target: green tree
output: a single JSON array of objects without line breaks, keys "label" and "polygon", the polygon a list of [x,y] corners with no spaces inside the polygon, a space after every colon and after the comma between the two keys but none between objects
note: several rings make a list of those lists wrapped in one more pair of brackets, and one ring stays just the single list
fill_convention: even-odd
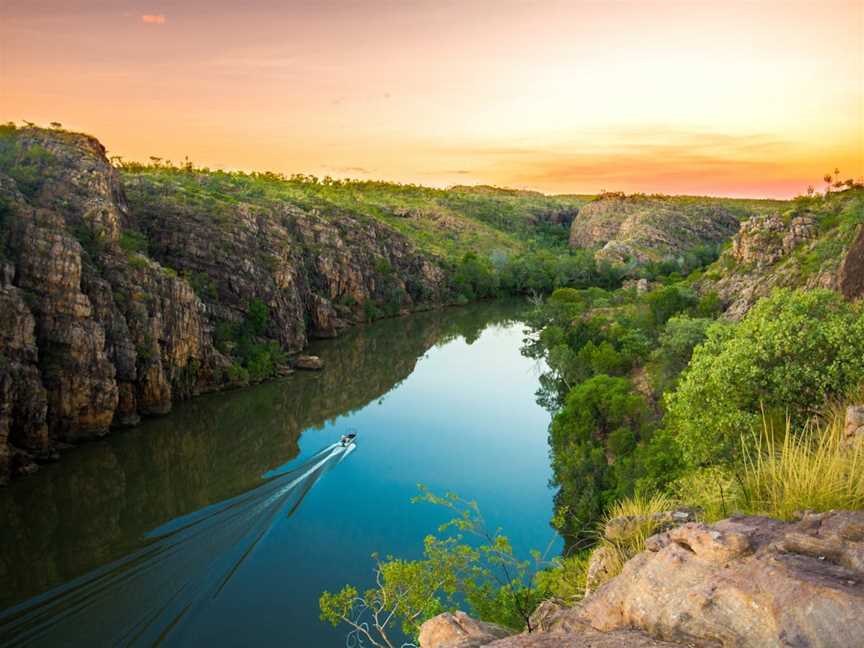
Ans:
[{"label": "green tree", "polygon": [[737,326],[714,325],[708,329],[706,341],[695,349],[691,362],[677,389],[666,396],[667,421],[675,432],[684,457],[690,465],[700,465],[731,457],[742,437],[749,437],[754,427],[760,423],[762,410],[781,419],[788,414],[795,425],[819,413],[826,400],[841,397],[864,381],[864,319],[859,306],[845,301],[836,293],[826,290],[800,291],[777,290],[770,297],[760,300]]},{"label": "green tree", "polygon": [[532,552],[530,560],[516,557],[509,539],[498,530],[489,529],[475,501],[467,501],[452,493],[439,497],[420,485],[421,493],[414,501],[430,503],[448,508],[455,517],[439,528],[439,535],[426,536],[422,559],[406,560],[389,557],[383,561],[375,554],[375,586],[362,593],[353,585],[347,585],[335,594],[325,590],[319,600],[321,619],[335,626],[343,624],[349,627],[348,641],[354,646],[367,642],[377,648],[396,648],[395,627],[408,637],[416,637],[422,622],[443,611],[454,608],[464,600],[477,617],[519,630],[526,628],[532,630],[530,615],[549,590],[534,587],[535,576],[544,562],[539,552]]},{"label": "green tree", "polygon": [[557,527],[570,548],[593,537],[594,527],[617,490],[611,465],[615,460],[613,447],[623,452],[629,451],[639,440],[647,411],[644,399],[631,391],[631,384],[627,379],[600,374],[572,388],[566,398],[564,406],[554,418],[550,428],[550,442],[553,470],[553,484],[560,488],[556,495]]},{"label": "green tree", "polygon": [[706,339],[707,331],[713,320],[704,318],[691,318],[685,315],[669,318],[659,338],[659,346],[651,353],[650,366],[650,371],[655,392],[661,393],[673,388],[679,375],[686,367],[690,361],[694,348]]},{"label": "green tree", "polygon": [[645,296],[652,314],[655,326],[660,327],[671,317],[696,305],[698,300],[694,292],[690,289],[672,285],[652,291]]}]

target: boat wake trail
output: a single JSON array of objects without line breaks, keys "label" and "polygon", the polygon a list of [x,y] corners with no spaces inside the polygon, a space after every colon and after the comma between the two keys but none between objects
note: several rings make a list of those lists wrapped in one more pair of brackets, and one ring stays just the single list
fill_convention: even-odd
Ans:
[{"label": "boat wake trail", "polygon": [[318,480],[353,451],[356,446],[337,443],[323,449],[301,464],[265,476],[266,481],[251,491],[174,520],[148,533],[148,544],[133,553],[0,613],[0,643],[4,646],[55,646],[72,644],[86,646],[152,646],[160,644],[221,593],[273,526],[281,513],[292,515]]}]

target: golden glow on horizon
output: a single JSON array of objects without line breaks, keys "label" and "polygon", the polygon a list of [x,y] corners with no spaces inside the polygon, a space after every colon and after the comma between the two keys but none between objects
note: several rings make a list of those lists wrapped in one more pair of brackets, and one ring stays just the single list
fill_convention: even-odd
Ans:
[{"label": "golden glow on horizon", "polygon": [[152,155],[214,167],[302,172],[442,185],[479,182],[561,192],[612,190],[787,197],[801,192],[836,166],[844,177],[864,176],[864,1],[582,2],[320,0],[308,3],[267,0],[206,2],[13,0],[0,23],[0,120],[56,121],[97,135],[113,153],[141,161]]}]

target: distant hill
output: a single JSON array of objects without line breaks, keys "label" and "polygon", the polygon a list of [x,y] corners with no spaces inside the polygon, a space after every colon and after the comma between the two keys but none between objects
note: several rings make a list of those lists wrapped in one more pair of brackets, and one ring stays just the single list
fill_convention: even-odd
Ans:
[{"label": "distant hill", "polygon": [[571,246],[596,250],[596,258],[618,264],[639,264],[678,256],[701,246],[722,244],[738,231],[740,222],[756,213],[785,204],[781,201],[761,201],[694,197],[611,193],[602,195],[582,207],[579,216],[572,224],[569,240]]}]

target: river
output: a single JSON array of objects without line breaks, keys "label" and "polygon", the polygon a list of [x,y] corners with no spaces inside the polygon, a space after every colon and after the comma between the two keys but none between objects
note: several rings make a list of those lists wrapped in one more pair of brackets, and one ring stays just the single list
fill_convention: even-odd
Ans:
[{"label": "river", "polygon": [[[171,414],[67,452],[61,461],[0,491],[0,644],[47,646],[149,645],[225,647],[259,645],[325,648],[343,646],[345,631],[319,622],[317,603],[320,592],[350,583],[363,587],[373,584],[373,552],[411,558],[421,556],[422,540],[447,518],[446,512],[430,504],[411,504],[420,482],[436,492],[452,491],[477,501],[490,526],[501,526],[522,553],[531,548],[561,550],[548,523],[553,510],[547,442],[548,413],[534,402],[540,367],[520,354],[523,304],[494,302],[388,320],[353,329],[336,340],[315,342],[310,349],[327,363],[322,373],[297,373],[284,380],[230,392],[207,395],[178,405]],[[338,446],[339,435],[353,429],[359,433],[354,447]]]}]

